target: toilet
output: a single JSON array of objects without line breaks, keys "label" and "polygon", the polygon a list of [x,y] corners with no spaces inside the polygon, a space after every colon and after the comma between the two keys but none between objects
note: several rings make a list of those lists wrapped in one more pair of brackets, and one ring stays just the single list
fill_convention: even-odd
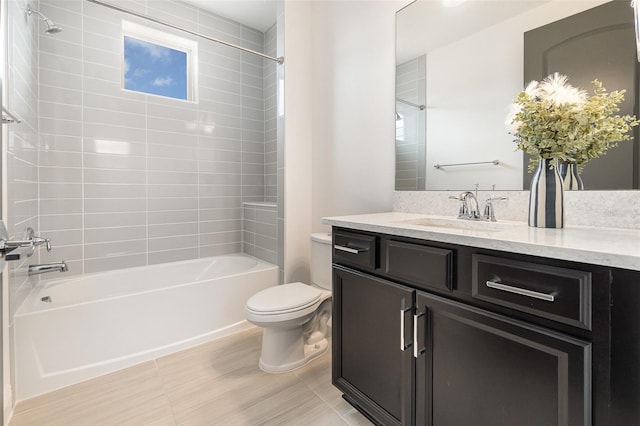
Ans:
[{"label": "toilet", "polygon": [[291,371],[306,364],[324,353],[328,349],[327,332],[328,322],[331,316],[331,234],[315,233],[311,235],[311,285],[297,282],[270,287],[255,294],[247,302],[245,310],[247,321],[264,328],[259,368],[268,373],[279,373]]}]

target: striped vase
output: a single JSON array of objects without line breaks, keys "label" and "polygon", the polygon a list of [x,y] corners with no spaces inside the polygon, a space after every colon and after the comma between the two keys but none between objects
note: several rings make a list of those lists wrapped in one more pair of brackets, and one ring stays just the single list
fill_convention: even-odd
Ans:
[{"label": "striped vase", "polygon": [[541,158],[531,181],[529,208],[529,226],[533,227],[550,228],[563,228],[564,224],[564,210],[563,187],[563,181],[560,175],[555,159],[547,159]]},{"label": "striped vase", "polygon": [[560,162],[559,165],[560,174],[563,180],[564,184],[564,190],[584,190],[584,185],[579,173],[577,164],[573,163]]}]

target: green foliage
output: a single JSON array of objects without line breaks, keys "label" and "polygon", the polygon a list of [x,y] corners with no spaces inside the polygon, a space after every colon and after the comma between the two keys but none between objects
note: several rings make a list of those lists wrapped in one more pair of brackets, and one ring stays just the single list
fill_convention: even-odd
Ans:
[{"label": "green foliage", "polygon": [[529,163],[529,171],[534,170],[540,158],[554,159],[582,166],[590,160],[605,154],[608,149],[617,146],[618,142],[633,139],[629,134],[630,128],[639,124],[634,116],[627,115],[621,116],[615,114],[620,111],[618,106],[624,99],[624,90],[607,93],[601,82],[593,80],[594,94],[582,102],[559,103],[552,100],[543,98],[527,91],[520,92],[514,102],[517,109],[511,123],[515,131],[514,135],[517,148],[535,157]]}]

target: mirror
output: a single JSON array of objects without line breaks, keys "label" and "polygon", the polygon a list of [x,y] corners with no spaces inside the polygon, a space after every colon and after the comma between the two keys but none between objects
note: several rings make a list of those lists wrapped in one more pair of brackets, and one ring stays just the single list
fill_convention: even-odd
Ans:
[{"label": "mirror", "polygon": [[[397,37],[396,100],[396,190],[470,190],[478,184],[480,190],[528,190],[528,175],[522,153],[517,150],[504,124],[507,108],[524,85],[524,33],[545,31],[546,25],[610,2],[602,0],[539,0],[535,1],[489,0],[444,1],[417,0],[398,12],[396,18]],[[629,163],[613,167],[633,169],[634,182],[602,187],[591,185],[591,189],[638,189],[638,140],[620,143],[633,154],[624,156]],[[622,89],[598,68],[587,81],[575,85],[591,91],[588,81],[599,78],[609,91]],[[585,166],[592,181],[610,173],[596,165],[597,159]],[[633,12],[627,0],[623,0],[632,24]],[[637,73],[637,62],[633,59],[632,72]],[[612,149],[607,157],[614,157]]]}]

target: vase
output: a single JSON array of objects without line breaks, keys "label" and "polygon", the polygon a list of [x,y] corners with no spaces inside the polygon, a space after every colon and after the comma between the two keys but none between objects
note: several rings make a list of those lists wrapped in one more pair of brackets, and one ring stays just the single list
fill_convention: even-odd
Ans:
[{"label": "vase", "polygon": [[584,185],[579,173],[578,165],[574,163],[560,162],[559,165],[559,171],[563,181],[564,190],[584,190]]},{"label": "vase", "polygon": [[531,184],[529,206],[529,226],[533,227],[548,228],[563,228],[564,224],[564,212],[563,181],[560,175],[555,159],[547,159],[541,158],[531,180]]}]

